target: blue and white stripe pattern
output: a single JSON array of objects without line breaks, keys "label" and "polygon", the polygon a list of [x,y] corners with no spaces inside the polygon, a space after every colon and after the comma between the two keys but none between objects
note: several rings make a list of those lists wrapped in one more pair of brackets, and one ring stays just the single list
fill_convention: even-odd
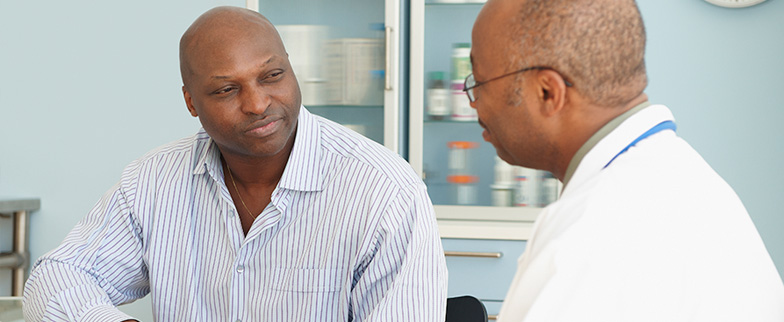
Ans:
[{"label": "blue and white stripe pattern", "polygon": [[120,321],[131,318],[114,307],[151,294],[156,321],[444,321],[447,273],[434,214],[425,186],[403,159],[381,146],[353,132],[302,109],[300,113],[295,144],[287,166],[267,208],[256,219],[245,237],[223,177],[219,151],[205,132],[159,148],[126,167],[121,180],[68,235],[62,245],[38,260],[25,287],[24,309],[27,321]]}]

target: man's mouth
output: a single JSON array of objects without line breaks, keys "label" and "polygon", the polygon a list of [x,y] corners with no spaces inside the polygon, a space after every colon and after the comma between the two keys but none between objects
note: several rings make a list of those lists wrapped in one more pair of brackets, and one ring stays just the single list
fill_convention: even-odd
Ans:
[{"label": "man's mouth", "polygon": [[268,117],[254,122],[247,128],[246,133],[256,137],[265,137],[270,135],[274,133],[279,127],[281,123],[282,118],[275,118]]}]

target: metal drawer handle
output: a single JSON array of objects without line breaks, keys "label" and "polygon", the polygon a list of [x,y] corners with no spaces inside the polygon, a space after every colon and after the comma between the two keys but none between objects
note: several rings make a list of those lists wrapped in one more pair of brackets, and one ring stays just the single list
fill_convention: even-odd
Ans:
[{"label": "metal drawer handle", "polygon": [[502,258],[502,252],[474,252],[452,251],[445,251],[444,254],[445,256],[458,257],[468,257],[489,258]]},{"label": "metal drawer handle", "polygon": [[395,53],[392,47],[393,43],[394,31],[392,27],[387,26],[385,29],[385,44],[387,52],[385,56],[385,85],[384,89],[389,91],[393,89],[392,80],[393,67],[392,65],[393,59],[396,59],[396,57],[392,58]]},{"label": "metal drawer handle", "polygon": [[0,269],[19,269],[26,268],[26,258],[24,254],[9,252],[0,253]]},{"label": "metal drawer handle", "polygon": [[488,315],[488,320],[497,320],[497,315]]}]

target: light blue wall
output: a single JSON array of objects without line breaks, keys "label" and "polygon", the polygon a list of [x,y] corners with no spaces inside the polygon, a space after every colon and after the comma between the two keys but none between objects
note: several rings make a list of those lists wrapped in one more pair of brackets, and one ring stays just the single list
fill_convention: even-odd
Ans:
[{"label": "light blue wall", "polygon": [[[197,16],[211,7],[222,4],[245,6],[245,0],[167,0],[101,1],[78,0],[58,1],[2,1],[0,5],[0,196],[30,196],[42,198],[42,208],[31,217],[31,256],[37,258],[60,243],[69,230],[89,211],[101,195],[118,181],[123,167],[147,151],[164,143],[195,133],[199,127],[198,121],[190,117],[183,102],[178,67],[178,42],[182,33]],[[148,299],[122,308],[135,313],[144,320],[152,322]],[[0,275],[0,296],[9,294],[8,275]],[[0,249],[11,249],[6,238],[0,238]]]},{"label": "light blue wall", "polygon": [[736,191],[746,206],[780,272],[784,274],[784,209],[778,203],[784,196],[784,171],[781,166],[784,155],[784,136],[781,131],[784,113],[784,37],[784,1],[770,0],[753,7],[741,9],[729,9],[713,6],[702,0],[638,0],[648,34],[647,63],[649,78],[648,95],[652,102],[668,105],[672,110],[678,124],[678,133],[690,143]]}]

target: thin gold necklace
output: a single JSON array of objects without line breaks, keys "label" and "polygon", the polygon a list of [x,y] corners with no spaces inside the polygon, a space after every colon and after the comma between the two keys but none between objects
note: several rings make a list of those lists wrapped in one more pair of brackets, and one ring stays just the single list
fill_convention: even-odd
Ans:
[{"label": "thin gold necklace", "polygon": [[256,216],[254,216],[245,203],[238,189],[234,178],[232,172],[227,163],[226,166],[229,173],[234,188],[242,204],[251,217],[255,220]]}]

